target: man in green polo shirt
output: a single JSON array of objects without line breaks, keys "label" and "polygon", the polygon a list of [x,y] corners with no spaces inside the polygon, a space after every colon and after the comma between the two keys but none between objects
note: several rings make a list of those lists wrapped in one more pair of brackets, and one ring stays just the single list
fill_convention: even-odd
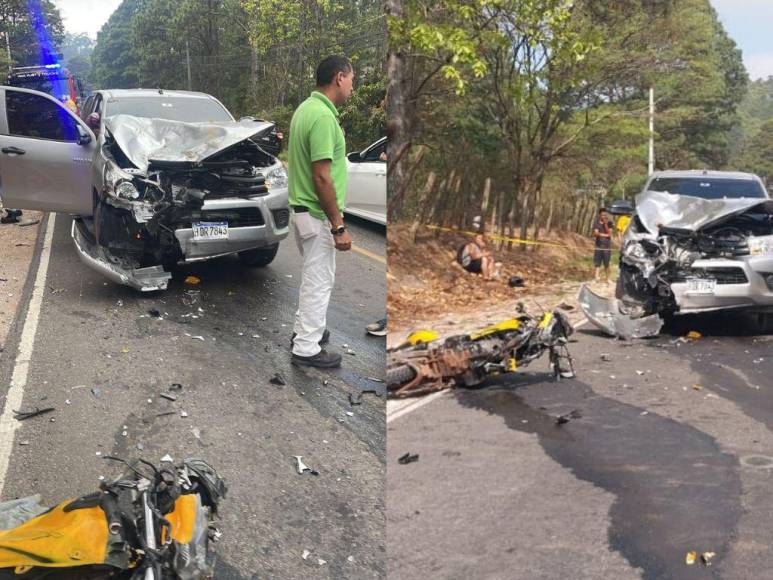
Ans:
[{"label": "man in green polo shirt", "polygon": [[292,364],[319,367],[336,367],[341,365],[341,355],[321,348],[329,339],[329,333],[326,329],[326,315],[332,289],[334,285],[336,251],[351,250],[352,239],[343,222],[347,180],[346,147],[343,132],[339,124],[337,107],[345,103],[351,93],[354,74],[350,61],[343,56],[329,56],[320,63],[316,71],[316,89],[296,110],[291,121],[288,150],[289,160],[289,202],[292,208],[295,238],[303,259],[299,303],[295,318],[292,341]]}]

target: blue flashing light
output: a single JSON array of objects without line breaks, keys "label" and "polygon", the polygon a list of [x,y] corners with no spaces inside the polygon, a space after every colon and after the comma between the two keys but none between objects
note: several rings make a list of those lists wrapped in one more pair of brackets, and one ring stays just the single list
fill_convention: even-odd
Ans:
[{"label": "blue flashing light", "polygon": [[46,22],[45,16],[41,7],[40,0],[27,0],[28,10],[32,27],[35,32],[38,42],[40,54],[40,64],[49,68],[49,65],[59,66],[58,52],[45,26]]}]

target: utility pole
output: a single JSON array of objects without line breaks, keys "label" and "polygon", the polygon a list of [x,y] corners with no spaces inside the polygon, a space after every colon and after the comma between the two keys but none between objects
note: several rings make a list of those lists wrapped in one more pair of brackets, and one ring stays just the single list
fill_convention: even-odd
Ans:
[{"label": "utility pole", "polygon": [[191,68],[190,53],[189,42],[186,38],[186,52],[187,74],[187,82],[188,90],[191,91],[192,89],[192,77]]},{"label": "utility pole", "polygon": [[648,175],[652,175],[654,171],[654,120],[655,112],[654,91],[654,87],[650,87],[649,92],[649,152]]}]

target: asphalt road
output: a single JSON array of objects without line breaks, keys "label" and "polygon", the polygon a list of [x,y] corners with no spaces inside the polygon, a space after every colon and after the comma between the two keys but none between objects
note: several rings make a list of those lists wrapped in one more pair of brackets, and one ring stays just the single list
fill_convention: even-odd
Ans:
[{"label": "asphalt road", "polygon": [[[771,486],[773,482],[773,336],[757,336],[753,320],[731,314],[678,319],[659,338],[628,343],[612,340],[585,326],[579,329],[572,347],[578,379],[553,382],[541,361],[514,377],[489,383],[483,389],[451,391],[388,422],[388,552],[391,578],[496,579],[733,579],[769,578],[773,547]],[[716,552],[711,566],[685,564],[687,552]],[[408,451],[419,454],[419,462],[400,466],[396,458]],[[560,426],[554,418],[576,409],[582,416]],[[703,333],[703,338],[685,343],[681,338],[692,329]]]},{"label": "asphalt road", "polygon": [[[385,574],[384,490],[385,450],[384,398],[367,393],[359,406],[351,406],[348,394],[384,385],[368,379],[384,377],[384,339],[367,336],[363,326],[384,315],[385,265],[356,251],[338,255],[338,276],[328,317],[332,349],[351,349],[339,371],[300,370],[290,365],[289,341],[299,282],[300,258],[292,238],[285,240],[275,261],[265,269],[244,269],[231,257],[179,269],[166,292],[144,295],[106,281],[79,261],[69,236],[70,218],[59,215],[56,222],[46,289],[23,403],[23,407],[55,406],[54,414],[25,421],[17,432],[2,498],[9,499],[39,493],[47,505],[96,490],[99,476],[118,476],[121,468],[102,459],[98,454],[159,461],[167,453],[177,460],[197,455],[212,464],[226,480],[230,491],[222,507],[220,555],[216,577],[224,580],[270,578],[383,578]],[[375,255],[385,255],[385,228],[349,220],[356,244]],[[3,353],[3,385],[8,388],[20,327],[18,323]],[[293,455],[300,455],[320,476],[298,475]],[[175,403],[159,397],[174,382],[184,387]],[[182,283],[189,273],[202,279],[197,287]],[[278,372],[287,383],[283,386],[269,382]],[[162,313],[161,320],[147,314],[154,307]]]}]

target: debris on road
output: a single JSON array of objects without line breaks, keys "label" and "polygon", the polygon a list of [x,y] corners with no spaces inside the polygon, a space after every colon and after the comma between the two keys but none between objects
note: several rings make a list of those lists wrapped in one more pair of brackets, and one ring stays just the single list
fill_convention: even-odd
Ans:
[{"label": "debris on road", "polygon": [[184,280],[185,284],[192,285],[196,285],[200,284],[201,280],[201,279],[196,276],[192,275],[188,275]]},{"label": "debris on road", "polygon": [[96,398],[100,398],[99,397],[101,394],[101,392],[99,388],[94,387],[90,389],[91,394]]},{"label": "debris on road", "polygon": [[710,566],[712,562],[712,559],[716,556],[716,552],[703,552],[701,555],[701,562],[706,566]]},{"label": "debris on road", "polygon": [[702,338],[703,336],[700,332],[696,331],[690,331],[686,334],[686,338],[693,340],[698,340]]},{"label": "debris on road", "polygon": [[615,298],[605,298],[596,294],[583,284],[580,289],[578,299],[581,308],[587,319],[595,326],[611,336],[625,340],[650,337],[658,335],[663,325],[664,321],[659,315],[655,314],[638,318],[634,318],[628,314],[623,313],[620,302]]},{"label": "debris on road", "polygon": [[183,388],[182,384],[178,383],[174,383],[169,386],[169,390],[172,391],[182,392]]},{"label": "debris on road", "polygon": [[35,417],[49,413],[55,411],[55,407],[37,408],[30,411],[13,411],[15,418],[19,421],[23,421]]},{"label": "debris on road", "polygon": [[293,456],[297,462],[297,467],[298,473],[302,475],[305,471],[309,471],[313,475],[318,476],[319,474],[318,472],[305,464],[302,460],[302,456]]},{"label": "debris on road", "polygon": [[156,308],[152,308],[148,310],[148,314],[149,314],[154,317],[159,318],[161,317],[161,311]]},{"label": "debris on road", "polygon": [[419,454],[411,454],[410,452],[406,452],[405,454],[398,458],[398,463],[403,464],[403,465],[418,461],[419,458]]},{"label": "debris on road", "polygon": [[572,419],[577,419],[582,418],[582,414],[580,410],[574,409],[568,413],[562,414],[557,416],[555,420],[556,424],[561,425],[567,423]]},{"label": "debris on road", "polygon": [[287,384],[285,379],[284,378],[280,373],[276,373],[273,378],[268,381],[272,384],[279,386],[284,386]]},{"label": "debris on road", "polygon": [[354,406],[362,404],[362,399],[363,395],[368,394],[374,394],[379,397],[381,396],[378,390],[374,389],[363,389],[355,393],[349,393],[349,399],[350,405]]},{"label": "debris on road", "polygon": [[701,385],[697,384],[693,384],[692,387],[692,389],[697,391],[702,389]]},{"label": "debris on road", "polygon": [[311,553],[309,550],[304,549],[301,555],[302,559],[306,560]]},{"label": "debris on road", "polygon": [[18,227],[26,227],[34,225],[40,223],[40,219],[30,219],[17,223]]},{"label": "debris on road", "polygon": [[685,564],[690,565],[696,564],[695,563],[697,559],[697,552],[695,551],[688,551],[685,557]]},{"label": "debris on road", "polygon": [[165,456],[161,458],[161,462],[164,463],[162,462],[174,463],[174,460],[170,454],[166,454]]},{"label": "debris on road", "polygon": [[169,393],[165,393],[161,392],[163,393],[159,393],[159,396],[163,398],[173,402],[177,400],[177,396],[173,394]]},{"label": "debris on road", "polygon": [[610,362],[612,359],[611,355],[606,353],[604,353],[600,355],[600,359],[605,362]]}]

